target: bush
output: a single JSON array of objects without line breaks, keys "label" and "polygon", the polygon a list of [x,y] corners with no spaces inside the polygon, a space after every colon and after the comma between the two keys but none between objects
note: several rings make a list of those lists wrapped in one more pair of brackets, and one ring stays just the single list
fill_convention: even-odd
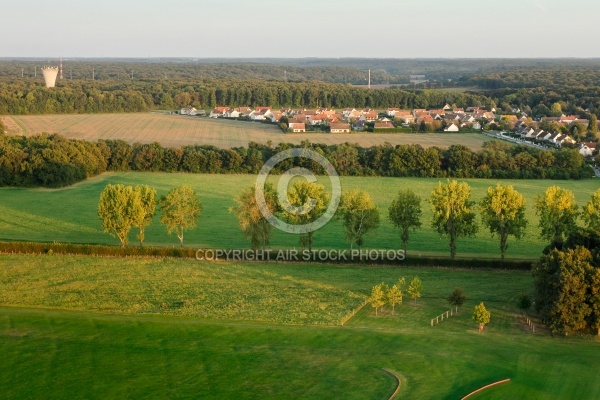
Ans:
[{"label": "bush", "polygon": [[517,305],[519,309],[526,311],[530,309],[532,305],[532,301],[529,295],[525,294],[523,294],[519,296],[519,297]]}]

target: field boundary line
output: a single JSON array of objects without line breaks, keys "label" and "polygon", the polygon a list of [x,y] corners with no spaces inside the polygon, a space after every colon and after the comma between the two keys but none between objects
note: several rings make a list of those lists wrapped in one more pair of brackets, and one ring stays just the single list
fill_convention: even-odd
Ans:
[{"label": "field boundary line", "polygon": [[390,395],[389,400],[393,400],[398,394],[401,388],[401,379],[399,375],[393,371],[386,368],[382,368],[383,371],[390,375],[397,380],[397,386],[395,390],[391,396]]},{"label": "field boundary line", "polygon": [[498,385],[510,382],[510,378],[489,384],[476,390],[461,398],[461,400],[465,400],[474,395],[490,388]]},{"label": "field boundary line", "polygon": [[340,321],[340,325],[343,326],[348,322],[358,313],[368,304],[368,300],[365,300],[360,306],[355,309],[350,313],[341,319],[343,320]]},{"label": "field boundary line", "polygon": [[8,120],[9,119],[18,127],[21,132],[22,133],[18,136],[27,136],[29,132],[29,130],[25,125],[23,122],[19,121],[17,117],[15,116],[7,116]]}]

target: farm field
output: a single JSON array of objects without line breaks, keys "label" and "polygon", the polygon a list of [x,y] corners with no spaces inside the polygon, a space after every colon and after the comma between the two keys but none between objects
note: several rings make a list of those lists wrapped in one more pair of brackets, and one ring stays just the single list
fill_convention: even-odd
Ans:
[{"label": "farm field", "polygon": [[[524,398],[569,399],[596,398],[600,395],[597,371],[600,366],[600,345],[594,338],[553,338],[540,327],[536,334],[529,333],[516,306],[516,296],[533,290],[529,272],[479,271],[425,268],[344,267],[331,265],[203,263],[177,260],[45,256],[1,256],[0,285],[0,380],[5,398],[182,398],[365,399],[389,397],[397,385],[381,368],[387,368],[401,375],[402,383],[399,398],[456,399],[488,383],[507,378],[512,381],[477,398]],[[417,274],[423,281],[423,297],[415,303],[406,297],[393,316],[388,306],[376,316],[370,306],[364,307],[344,326],[339,326],[328,307],[315,307],[314,298],[340,308],[353,309],[377,282],[393,283],[402,275],[409,279]],[[455,286],[461,286],[469,299],[457,315],[431,328],[430,319],[449,309],[445,299]],[[493,318],[484,332],[479,334],[470,316],[474,305],[484,300]],[[195,302],[197,311],[190,313],[170,309],[174,299]],[[222,314],[220,309],[235,308],[238,299],[245,298],[246,314]],[[322,316],[289,324],[288,316],[298,312]],[[134,305],[146,302],[152,308],[138,308]],[[267,306],[270,317],[260,315]],[[251,287],[258,281],[263,287]]]},{"label": "farm field", "polygon": [[213,145],[221,148],[244,147],[251,141],[262,143],[270,141],[275,145],[282,142],[298,144],[305,140],[330,145],[348,142],[357,143],[364,147],[379,145],[389,142],[393,145],[404,144],[419,144],[425,147],[437,146],[445,148],[455,144],[462,144],[475,150],[480,149],[484,142],[493,140],[486,136],[472,133],[458,134],[374,134],[368,133],[334,134],[301,133],[283,134],[279,128],[273,125],[247,122],[151,113],[134,114],[55,115],[29,116],[12,116],[4,118],[10,134],[19,135],[31,135],[44,132],[61,134],[67,137],[95,141],[99,139],[120,139],[132,143],[136,142],[145,143],[158,142],[167,147],[180,147],[186,145]]},{"label": "farm field", "polygon": [[[105,174],[67,188],[55,190],[44,189],[0,188],[0,241],[68,242],[118,245],[118,240],[102,232],[96,209],[100,193],[108,183],[121,183],[127,185],[147,184],[158,189],[159,197],[172,188],[184,184],[191,184],[205,207],[197,229],[186,233],[186,246],[200,248],[246,248],[250,245],[240,232],[236,217],[227,210],[235,204],[233,199],[244,188],[255,184],[255,177],[251,175],[207,175],[127,172]],[[400,249],[399,236],[387,218],[387,209],[400,188],[411,187],[423,200],[423,226],[412,235],[408,250],[412,255],[449,255],[448,239],[439,236],[430,226],[431,212],[429,204],[425,202],[439,179],[407,178],[341,177],[343,191],[360,188],[369,192],[380,210],[382,218],[379,229],[366,237],[365,248]],[[526,198],[528,225],[525,236],[520,240],[509,239],[508,258],[537,259],[546,243],[539,238],[538,220],[533,207],[536,196],[552,185],[557,185],[574,191],[577,200],[581,206],[588,201],[591,193],[600,186],[598,180],[574,181],[523,180],[503,181],[466,179],[473,190],[473,199],[479,201],[489,186],[495,186],[497,182],[514,185]],[[458,257],[499,257],[498,242],[481,226],[476,239],[461,239],[458,243]],[[340,221],[332,221],[315,234],[314,248],[348,249],[350,245],[346,242]],[[156,221],[146,230],[146,245],[175,246],[179,243],[175,236],[167,236],[165,228]],[[271,243],[273,249],[298,247],[298,237],[274,230]],[[130,241],[134,246],[136,232],[131,232]]]}]

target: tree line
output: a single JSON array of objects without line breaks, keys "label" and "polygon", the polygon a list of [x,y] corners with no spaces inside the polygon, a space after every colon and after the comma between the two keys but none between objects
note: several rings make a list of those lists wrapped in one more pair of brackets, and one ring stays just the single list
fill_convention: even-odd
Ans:
[{"label": "tree line", "polygon": [[[433,212],[431,225],[439,234],[448,238],[451,259],[455,259],[458,240],[467,237],[474,237],[478,230],[476,211],[480,212],[483,225],[493,236],[498,238],[500,254],[503,261],[508,248],[508,237],[519,239],[523,236],[528,222],[525,215],[525,198],[510,185],[498,185],[488,188],[485,196],[477,203],[472,200],[470,186],[465,182],[449,180],[444,184],[440,181],[427,200]],[[577,228],[580,216],[588,228],[600,231],[600,189],[593,194],[587,204],[580,211],[572,191],[552,186],[537,197],[534,207],[539,218],[540,238],[560,244]],[[380,211],[366,191],[352,189],[342,194],[339,207],[335,217],[342,222],[345,236],[351,246],[362,247],[368,234],[378,228],[380,223]],[[307,224],[316,220],[324,214],[330,198],[321,184],[298,180],[288,192],[288,200],[292,206],[301,207],[310,199],[314,200],[313,207],[302,216],[288,214],[278,202],[278,194],[272,185],[267,185],[265,191],[265,202],[271,213],[280,215],[290,224]],[[242,233],[250,240],[251,247],[266,249],[273,228],[264,218],[255,195],[255,189],[252,185],[235,198],[236,206],[229,210],[237,216]],[[387,217],[398,231],[403,248],[406,254],[411,233],[422,226],[422,199],[410,189],[402,189],[387,209]],[[302,248],[311,250],[315,239],[315,232],[300,234],[299,243]]]},{"label": "tree line", "polygon": [[256,79],[203,79],[191,81],[59,81],[56,88],[48,89],[40,82],[17,80],[10,81],[0,87],[0,114],[44,114],[140,112],[158,109],[171,110],[192,105],[199,109],[211,109],[219,105],[256,107],[263,106],[301,108],[334,107],[376,108],[401,107],[406,109],[443,107],[447,102],[462,107],[474,105],[489,106],[493,104],[491,99],[479,93],[459,93],[430,90],[410,91],[394,88],[372,90],[348,85],[316,81],[302,82],[268,81]]},{"label": "tree line", "polygon": [[[67,186],[106,171],[177,172],[219,174],[224,173],[258,173],[266,161],[279,152],[296,147],[314,150],[325,156],[342,176],[353,176],[490,178],[509,179],[580,179],[591,178],[594,173],[577,150],[564,148],[557,151],[546,151],[524,146],[515,146],[500,142],[486,142],[481,150],[474,151],[462,145],[453,145],[446,149],[436,147],[424,148],[419,145],[382,145],[366,148],[347,143],[338,145],[311,144],[308,140],[299,145],[283,143],[277,145],[252,143],[245,147],[222,149],[212,146],[186,146],[179,148],[166,148],[157,143],[142,144],[138,143],[130,144],[121,140],[102,140],[95,142],[65,138],[57,134],[43,134],[29,137],[17,137],[0,135],[0,186],[35,186],[56,187]],[[323,173],[321,166],[303,157],[282,162],[273,170],[276,174],[293,167],[306,167],[318,173]]]}]

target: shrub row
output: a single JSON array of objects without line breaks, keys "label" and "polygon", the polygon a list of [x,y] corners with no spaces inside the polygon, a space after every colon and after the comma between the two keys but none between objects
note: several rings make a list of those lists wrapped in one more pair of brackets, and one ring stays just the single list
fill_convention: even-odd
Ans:
[{"label": "shrub row", "polygon": [[[142,257],[196,259],[196,249],[192,248],[164,247],[140,247],[132,246],[123,248],[114,246],[107,246],[86,244],[45,243],[25,242],[0,242],[0,253],[7,254],[17,254],[78,255],[108,257]],[[400,267],[405,266],[442,267],[477,269],[529,270],[531,270],[532,261],[522,260],[506,260],[502,262],[497,259],[481,259],[469,258],[452,260],[448,258],[438,257],[417,257],[409,256],[404,260],[389,260],[382,257],[375,259],[333,260],[328,262],[338,264],[384,265]],[[277,262],[278,250],[267,250],[263,258],[272,262]],[[321,260],[317,258],[305,261],[301,259],[298,260],[311,263],[327,263],[327,260]],[[257,262],[267,262],[261,260]]]}]

